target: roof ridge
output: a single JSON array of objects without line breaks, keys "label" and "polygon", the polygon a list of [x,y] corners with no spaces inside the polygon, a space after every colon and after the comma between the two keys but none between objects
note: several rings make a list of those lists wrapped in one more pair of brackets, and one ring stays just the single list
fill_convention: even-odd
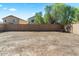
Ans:
[{"label": "roof ridge", "polygon": [[13,15],[9,15],[1,19],[3,19],[7,17],[11,17],[10,16],[20,19],[24,21],[27,21],[25,20]]}]

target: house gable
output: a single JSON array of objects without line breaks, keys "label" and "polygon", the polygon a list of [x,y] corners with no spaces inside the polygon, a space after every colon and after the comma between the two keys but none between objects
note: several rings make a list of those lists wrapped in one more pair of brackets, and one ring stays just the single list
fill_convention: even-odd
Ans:
[{"label": "house gable", "polygon": [[24,20],[15,16],[11,15],[10,15],[8,16],[7,16],[3,18],[1,19],[3,19],[3,23],[14,24],[21,24],[22,21],[22,25],[24,21],[24,25],[26,23],[27,25],[27,21]]}]

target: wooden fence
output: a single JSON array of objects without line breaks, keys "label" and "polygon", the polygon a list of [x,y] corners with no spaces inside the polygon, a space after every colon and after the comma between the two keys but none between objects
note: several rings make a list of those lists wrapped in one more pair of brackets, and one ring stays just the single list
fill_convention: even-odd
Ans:
[{"label": "wooden fence", "polygon": [[42,25],[36,24],[1,24],[0,26],[0,30],[3,31],[31,31],[29,30],[38,31],[44,30],[43,31],[53,30],[58,31],[63,30],[63,26],[62,25],[54,24],[40,24]]},{"label": "wooden fence", "polygon": [[72,33],[77,34],[79,34],[79,24],[78,23],[76,24],[72,24]]}]

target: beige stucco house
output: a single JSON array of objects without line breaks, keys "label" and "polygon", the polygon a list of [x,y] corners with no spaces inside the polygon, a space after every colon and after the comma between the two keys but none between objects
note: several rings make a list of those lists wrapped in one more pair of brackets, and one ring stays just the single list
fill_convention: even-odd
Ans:
[{"label": "beige stucco house", "polygon": [[1,19],[3,19],[3,23],[6,24],[28,24],[28,22],[15,16],[11,15],[10,15],[8,16],[7,16],[3,18]]}]

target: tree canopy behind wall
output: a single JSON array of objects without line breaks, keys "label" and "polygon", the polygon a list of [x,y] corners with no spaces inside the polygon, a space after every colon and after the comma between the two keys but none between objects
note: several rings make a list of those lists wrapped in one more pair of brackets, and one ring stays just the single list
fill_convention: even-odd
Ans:
[{"label": "tree canopy behind wall", "polygon": [[35,23],[36,24],[62,24],[63,25],[75,23],[79,21],[79,8],[73,7],[69,5],[67,5],[63,3],[56,3],[45,7],[45,12],[44,16],[42,16],[42,12],[39,12],[35,14],[35,21],[34,19]]}]

